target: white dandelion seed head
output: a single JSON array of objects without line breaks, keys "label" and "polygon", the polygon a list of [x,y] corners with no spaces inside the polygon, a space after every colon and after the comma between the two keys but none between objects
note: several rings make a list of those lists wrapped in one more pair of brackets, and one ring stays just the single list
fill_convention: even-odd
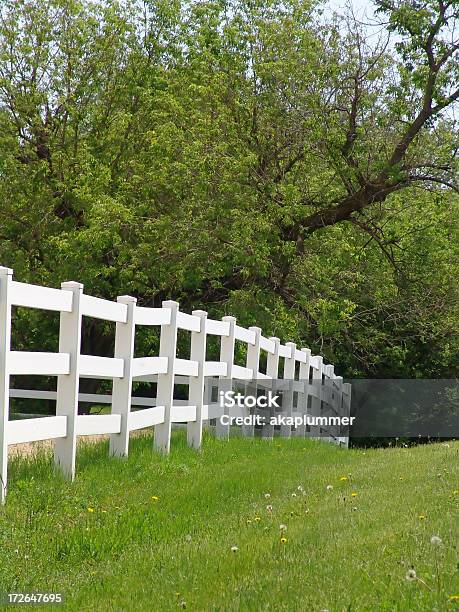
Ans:
[{"label": "white dandelion seed head", "polygon": [[231,547],[231,552],[235,553],[238,552],[239,548],[238,547],[234,545],[234,546]]},{"label": "white dandelion seed head", "polygon": [[266,509],[268,512],[272,512],[273,508],[272,505],[268,505],[267,504]]},{"label": "white dandelion seed head", "polygon": [[417,577],[415,570],[413,568],[409,570],[408,571],[405,577],[407,581],[414,581],[418,578]]},{"label": "white dandelion seed head", "polygon": [[333,486],[330,484],[326,486],[326,490],[329,491],[333,490]]},{"label": "white dandelion seed head", "polygon": [[271,497],[271,494],[269,493],[265,493],[264,496],[267,500],[268,499]]},{"label": "white dandelion seed head", "polygon": [[296,493],[292,493],[291,495],[294,499],[295,497],[296,499],[297,495]]},{"label": "white dandelion seed head", "polygon": [[297,488],[298,491],[304,491],[304,489],[302,485],[299,485]]},{"label": "white dandelion seed head", "polygon": [[432,545],[437,546],[438,546],[442,544],[442,539],[438,536],[435,535],[431,537],[430,541]]},{"label": "white dandelion seed head", "polygon": [[279,528],[281,531],[285,531],[287,530],[287,526],[285,524],[281,524],[279,527]]}]

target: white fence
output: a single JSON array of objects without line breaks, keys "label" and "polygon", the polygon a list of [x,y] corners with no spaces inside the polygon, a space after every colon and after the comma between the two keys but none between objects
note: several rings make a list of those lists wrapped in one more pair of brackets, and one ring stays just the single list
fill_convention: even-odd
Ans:
[{"label": "white fence", "polygon": [[[130,431],[154,426],[154,448],[166,454],[170,449],[172,423],[186,423],[188,444],[196,449],[201,446],[203,425],[216,418],[215,434],[220,437],[229,437],[230,426],[219,421],[225,409],[216,402],[212,403],[206,379],[216,377],[223,381],[258,379],[266,380],[279,378],[279,359],[284,358],[283,379],[318,382],[326,379],[331,383],[332,393],[325,396],[311,390],[311,413],[318,414],[322,402],[331,400],[342,405],[349,414],[350,406],[350,384],[343,384],[342,377],[336,376],[332,365],[324,365],[321,356],[313,356],[308,348],[297,349],[294,343],[281,344],[278,338],[265,338],[258,327],[245,328],[238,326],[234,317],[228,316],[219,321],[208,319],[206,311],[196,310],[190,315],[179,311],[179,304],[173,301],[163,302],[162,308],[138,307],[134,297],[120,296],[116,303],[85,295],[81,283],[64,282],[60,289],[35,286],[14,281],[12,269],[0,268],[0,501],[6,500],[8,445],[54,438],[55,462],[67,477],[74,479],[77,435],[110,434],[110,455],[127,456]],[[11,321],[15,306],[60,312],[59,353],[52,353],[11,351]],[[92,317],[116,323],[114,356],[110,358],[81,354],[82,317]],[[51,399],[56,401],[56,416],[9,421],[10,397]],[[135,331],[138,326],[161,326],[159,356],[134,357]],[[57,376],[57,392],[10,389],[10,377],[19,375]],[[79,393],[79,381],[81,377],[112,380],[112,395],[87,395]],[[132,397],[133,380],[157,382],[157,398]],[[177,355],[177,332],[180,328],[191,333],[191,351],[189,360],[179,359]],[[78,415],[78,401],[112,405],[110,414]],[[209,335],[220,337],[220,361],[206,361],[206,343]],[[245,368],[234,363],[236,340],[247,344],[247,355]],[[295,406],[290,402],[290,415],[305,414],[308,410],[307,393],[302,393]],[[188,401],[174,400],[174,387],[177,383],[189,385]],[[288,425],[280,429],[281,436],[305,435],[305,426],[294,428]],[[266,373],[259,372],[261,350],[267,353]],[[274,427],[266,424],[262,429],[262,436],[272,439]],[[244,426],[244,435],[254,435],[254,426]],[[331,441],[347,445],[349,439],[329,437]],[[237,408],[230,414],[237,416],[241,410]]]}]

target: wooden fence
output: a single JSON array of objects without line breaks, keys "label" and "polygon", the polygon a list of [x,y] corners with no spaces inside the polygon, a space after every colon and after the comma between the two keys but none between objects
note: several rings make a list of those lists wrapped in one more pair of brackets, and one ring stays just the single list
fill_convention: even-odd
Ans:
[{"label": "wooden fence", "polygon": [[[110,455],[127,456],[131,431],[154,426],[154,449],[167,454],[170,449],[172,423],[186,424],[188,444],[195,448],[201,447],[203,426],[216,419],[215,432],[217,436],[227,438],[230,431],[230,424],[222,424],[220,418],[225,410],[211,396],[212,387],[205,383],[213,377],[229,385],[234,380],[270,380],[279,378],[309,382],[311,398],[308,405],[308,392],[298,393],[296,405],[291,401],[289,414],[319,413],[321,404],[328,401],[340,406],[349,414],[350,406],[350,385],[334,374],[334,367],[323,363],[322,356],[313,356],[308,348],[297,349],[294,343],[281,344],[278,338],[265,338],[258,327],[244,328],[237,325],[235,317],[227,316],[220,321],[208,319],[206,311],[196,310],[191,315],[180,311],[178,302],[165,301],[161,308],[148,308],[137,306],[135,297],[121,296],[114,302],[85,295],[81,284],[67,281],[58,289],[37,286],[14,281],[12,269],[0,267],[0,499],[4,503],[7,487],[8,445],[53,438],[56,464],[68,478],[74,479],[77,435],[110,434]],[[59,353],[28,352],[11,350],[11,329],[13,306],[60,312]],[[92,317],[116,323],[114,356],[110,358],[81,354],[81,345],[83,317]],[[21,398],[52,399],[57,403],[55,416],[9,420],[10,397]],[[160,347],[158,356],[134,357],[135,331],[138,326],[160,326]],[[57,392],[11,389],[10,376],[37,375],[57,377]],[[79,393],[79,378],[105,379],[113,381],[111,395],[90,395]],[[157,382],[156,398],[132,397],[132,381]],[[185,330],[191,333],[190,360],[177,358],[177,330]],[[78,401],[111,405],[110,414],[78,415]],[[220,361],[206,361],[207,336],[220,336]],[[236,340],[247,345],[245,368],[234,363]],[[280,428],[281,436],[306,435],[306,427],[286,425]],[[174,384],[188,384],[188,401],[174,399]],[[332,388],[326,397],[312,389],[325,379]],[[274,427],[266,424],[262,429],[262,436],[272,439]],[[266,353],[266,373],[259,372],[261,351]],[[347,446],[348,438],[328,436],[330,440]],[[244,435],[254,435],[254,426],[243,427]],[[279,372],[279,358],[284,358],[282,377]],[[237,407],[231,414],[239,414]]]}]

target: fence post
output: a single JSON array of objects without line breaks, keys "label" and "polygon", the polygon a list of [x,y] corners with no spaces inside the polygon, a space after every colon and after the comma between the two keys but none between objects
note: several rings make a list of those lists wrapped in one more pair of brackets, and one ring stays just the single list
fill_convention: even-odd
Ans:
[{"label": "fence post", "polygon": [[[248,329],[255,333],[255,341],[254,345],[248,344],[246,362],[246,367],[252,370],[252,384],[250,385],[250,389],[256,397],[257,393],[257,376],[259,371],[260,351],[260,344],[261,328],[253,326]],[[242,425],[242,435],[245,437],[254,437],[254,424]],[[256,405],[253,410],[253,417],[256,413]],[[251,410],[247,408],[247,415],[250,415]]]},{"label": "fence post", "polygon": [[7,487],[8,447],[9,394],[10,389],[9,356],[11,345],[11,298],[10,287],[14,270],[0,266],[0,505],[5,502]]},{"label": "fence post", "polygon": [[[336,406],[336,411],[339,417],[343,417],[343,380],[341,376],[334,376],[337,383],[336,398],[335,402]],[[341,427],[340,429],[339,436],[337,442],[339,445],[344,444],[345,438],[341,436]]]},{"label": "fence post", "polygon": [[[337,415],[339,411],[338,406],[339,395],[336,388],[335,381],[337,377],[334,372],[334,366],[331,364],[328,366],[329,384],[331,391],[331,395],[330,404],[333,412]],[[338,435],[334,435],[338,427],[331,425],[331,432],[330,441],[336,444],[340,444],[339,437],[339,430]]]},{"label": "fence post", "polygon": [[58,376],[57,389],[56,416],[66,416],[66,437],[54,440],[54,457],[55,463],[65,476],[73,480],[75,476],[76,448],[76,424],[78,413],[79,376],[79,361],[81,349],[82,319],[80,303],[83,292],[83,285],[76,282],[65,282],[60,285],[62,290],[71,291],[73,295],[72,312],[61,312],[60,319],[59,344],[59,352],[70,354],[70,370],[69,374]]},{"label": "fence post", "polygon": [[[300,416],[304,418],[307,414],[308,398],[309,370],[309,366],[311,350],[307,348],[302,348],[301,351],[306,355],[306,362],[300,362],[299,373],[299,380],[304,384],[303,391],[298,393],[298,405]],[[299,437],[304,437],[306,433],[306,425],[304,423],[295,429],[295,435]]]},{"label": "fence post", "polygon": [[[294,381],[295,377],[295,357],[296,343],[288,342],[285,346],[291,348],[291,357],[285,357],[284,364],[284,375],[283,373],[284,380]],[[291,382],[289,389],[283,392],[282,403],[282,414],[287,417],[292,417],[293,401],[293,382]],[[280,430],[280,436],[290,438],[292,429],[291,425],[281,425]]]},{"label": "fence post", "polygon": [[158,451],[167,455],[170,451],[171,427],[172,411],[174,395],[174,384],[175,376],[174,372],[177,346],[177,315],[179,308],[179,304],[174,301],[163,301],[162,306],[171,310],[171,318],[170,323],[161,326],[160,349],[159,353],[161,357],[166,357],[168,361],[167,373],[163,374],[158,374],[157,395],[157,406],[164,406],[164,422],[155,426],[154,439],[154,448]]},{"label": "fence post", "polygon": [[[351,383],[345,383],[342,385],[343,389],[343,416],[347,416],[350,417],[351,411],[350,412],[351,406]],[[346,448],[350,447],[349,446],[349,429],[348,431],[348,435],[342,438],[343,443]],[[350,430],[350,425],[349,428]]]},{"label": "fence post", "polygon": [[[220,403],[220,390],[228,391],[232,386],[232,372],[234,363],[235,341],[235,330],[236,318],[232,316],[224,316],[221,321],[228,322],[230,327],[228,336],[221,336],[220,361],[227,364],[227,371],[226,376],[221,377],[221,382],[218,389],[218,397],[217,402]],[[227,439],[229,438],[230,428],[230,424],[222,424],[220,419],[217,418],[216,423],[215,434],[217,438]],[[223,415],[229,415],[229,408],[225,407],[223,409]]]},{"label": "fence post", "polygon": [[[268,353],[267,360],[267,366],[266,373],[272,380],[276,381],[276,388],[272,389],[276,395],[277,387],[278,372],[279,360],[279,348],[280,342],[279,338],[275,337],[269,338],[274,342],[275,346],[274,353]],[[262,438],[272,440],[274,435],[274,426],[270,422],[263,425],[262,432]],[[274,412],[269,411],[269,417],[274,416]]]},{"label": "fence post", "polygon": [[[322,383],[323,363],[323,359],[321,356],[317,356],[317,368],[312,368],[312,382],[313,386],[314,394],[311,401],[311,411],[313,417],[321,416],[322,396]],[[312,425],[311,430],[312,437],[314,440],[314,437],[321,433],[319,425]],[[316,393],[318,397],[315,396]],[[318,438],[320,439],[320,435]]]},{"label": "fence post", "polygon": [[127,318],[126,323],[116,322],[115,346],[115,350],[114,354],[115,358],[123,359],[124,365],[123,378],[115,378],[113,381],[111,414],[120,414],[121,418],[120,434],[110,434],[110,455],[122,457],[128,455],[130,430],[129,425],[129,417],[131,409],[132,381],[132,371],[134,354],[135,332],[135,321],[134,316],[137,299],[130,296],[119,296],[116,302],[127,305]]},{"label": "fence post", "polygon": [[199,449],[202,443],[203,413],[205,373],[206,349],[206,326],[207,312],[202,310],[196,310],[191,313],[200,318],[200,332],[191,332],[191,347],[190,360],[198,362],[198,377],[190,377],[189,388],[189,403],[196,406],[196,420],[187,424],[187,437],[188,445],[194,448]]},{"label": "fence post", "polygon": [[[322,370],[323,374],[322,393],[322,398],[321,409],[324,417],[325,416],[331,413],[332,403],[331,396],[330,373],[330,366],[327,364],[323,364]],[[330,434],[330,429],[328,426],[325,430],[325,432],[330,435],[322,436],[322,441],[332,442],[332,437]]]}]

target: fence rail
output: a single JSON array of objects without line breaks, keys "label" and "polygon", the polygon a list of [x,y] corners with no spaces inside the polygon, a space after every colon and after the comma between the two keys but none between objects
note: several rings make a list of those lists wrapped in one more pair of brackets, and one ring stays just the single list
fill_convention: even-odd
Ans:
[{"label": "fence rail", "polygon": [[[4,502],[7,489],[8,444],[53,439],[55,462],[67,477],[75,478],[76,437],[95,434],[110,434],[110,455],[127,457],[130,431],[154,426],[154,449],[164,453],[169,453],[172,423],[186,424],[188,444],[195,448],[201,447],[203,426],[216,419],[215,434],[227,439],[231,428],[219,420],[224,411],[211,397],[210,376],[228,385],[235,379],[265,381],[281,378],[313,383],[310,388],[300,385],[296,405],[293,400],[294,388],[287,392],[287,414],[319,414],[323,403],[342,407],[349,414],[351,389],[320,356],[313,356],[308,348],[298,349],[294,343],[281,344],[278,338],[266,338],[259,327],[244,328],[238,325],[234,317],[226,316],[220,321],[209,319],[205,311],[197,310],[189,314],[180,311],[178,302],[164,301],[162,308],[138,307],[135,298],[121,295],[116,302],[85,295],[81,283],[64,282],[59,289],[37,286],[14,281],[12,269],[0,266],[0,502]],[[57,353],[31,352],[11,350],[11,333],[12,315],[16,306],[60,312],[59,348]],[[110,358],[81,354],[82,317],[90,317],[116,323],[114,356]],[[10,398],[47,399],[56,402],[56,416],[9,421]],[[160,326],[159,356],[135,357],[135,329],[141,326]],[[11,376],[40,375],[57,377],[57,391],[41,391],[11,388]],[[79,391],[80,377],[113,380],[112,394],[84,394]],[[156,397],[149,398],[132,396],[132,381],[151,381],[157,383]],[[189,331],[191,335],[190,360],[177,358],[177,330]],[[102,415],[78,415],[79,401],[111,405],[111,413]],[[206,361],[206,343],[208,335],[220,337],[220,361]],[[246,366],[234,364],[236,340],[247,345]],[[175,384],[187,384],[189,391],[188,401],[174,399]],[[280,428],[280,436],[306,435],[305,426]],[[275,426],[263,425],[261,435],[266,438],[273,438]],[[261,351],[266,352],[266,373],[259,372]],[[347,446],[349,438],[330,435],[329,440]],[[254,426],[243,426],[244,435],[254,435]],[[316,382],[328,381],[329,386],[318,392]],[[230,416],[244,415],[240,408],[235,408]],[[284,358],[283,375],[279,371],[279,358]],[[320,433],[312,426],[310,436]]]}]

